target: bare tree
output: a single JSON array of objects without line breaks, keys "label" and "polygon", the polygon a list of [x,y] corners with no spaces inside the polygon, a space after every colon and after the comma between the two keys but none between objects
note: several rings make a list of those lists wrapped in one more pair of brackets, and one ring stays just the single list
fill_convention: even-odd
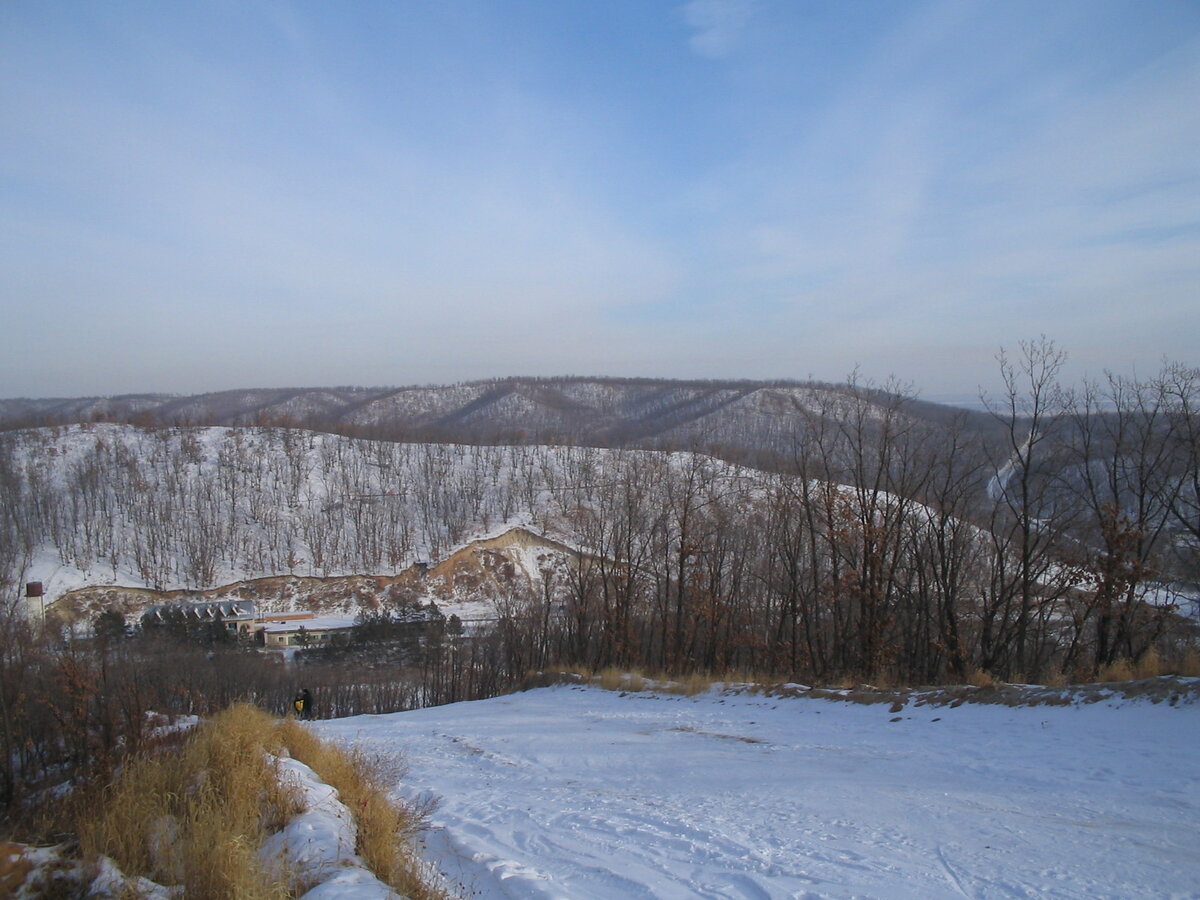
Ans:
[{"label": "bare tree", "polygon": [[984,398],[989,411],[1005,432],[1004,456],[992,461],[994,474],[987,489],[994,506],[989,527],[995,549],[981,629],[983,667],[1011,674],[1037,675],[1046,659],[1048,648],[1043,644],[1044,630],[1053,610],[1053,602],[1072,586],[1062,570],[1056,568],[1055,551],[1073,513],[1070,497],[1058,490],[1056,449],[1068,400],[1057,379],[1066,359],[1066,353],[1044,336],[1038,340],[1020,343],[1020,356],[1014,361],[1002,350],[998,357],[1005,392],[998,400]]}]

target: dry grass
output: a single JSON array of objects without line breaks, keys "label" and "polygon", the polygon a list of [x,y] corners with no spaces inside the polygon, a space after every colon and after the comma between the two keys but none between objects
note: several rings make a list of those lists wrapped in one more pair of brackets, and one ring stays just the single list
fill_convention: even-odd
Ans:
[{"label": "dry grass", "polygon": [[1185,654],[1177,667],[1177,674],[1188,677],[1200,677],[1200,651],[1192,649]]},{"label": "dry grass", "polygon": [[357,826],[356,852],[376,876],[412,900],[445,900],[449,895],[434,884],[436,874],[413,850],[411,840],[424,826],[427,811],[415,809],[390,798],[379,762],[369,759],[360,748],[347,749],[321,741],[308,728],[288,718],[277,725],[273,737],[292,757],[309,766],[323,781],[336,789],[342,802],[351,811]]},{"label": "dry grass", "polygon": [[598,686],[605,690],[637,693],[648,691],[661,693],[691,696],[708,691],[716,684],[725,680],[705,673],[694,673],[681,677],[673,677],[665,673],[648,676],[640,672],[608,667],[598,672],[586,671],[579,673],[579,677],[585,682]]},{"label": "dry grass", "polygon": [[1096,679],[1101,683],[1122,682],[1134,680],[1134,668],[1129,659],[1119,659],[1101,668]]},{"label": "dry grass", "polygon": [[424,813],[390,800],[382,767],[358,750],[347,750],[321,741],[307,728],[291,719],[280,721],[253,707],[239,704],[205,722],[177,752],[131,759],[113,783],[79,801],[70,812],[86,859],[109,855],[128,877],[145,876],[162,885],[181,886],[188,900],[281,900],[290,896],[291,873],[275,864],[269,871],[257,854],[265,839],[301,810],[297,796],[283,786],[271,758],[284,752],[311,767],[323,781],[335,788],[358,826],[356,852],[375,875],[411,900],[445,900],[450,895],[436,886],[436,872],[417,857],[410,840],[424,824]]},{"label": "dry grass", "polygon": [[[937,685],[949,688],[959,684],[937,681],[925,688],[916,688],[885,674],[877,674],[870,684],[864,684],[861,679],[848,675],[825,682],[824,686],[792,690],[771,673],[733,670],[720,676],[702,672],[680,677],[660,672],[652,675],[616,668],[601,670],[578,669],[573,672],[530,672],[518,690],[527,690],[559,684],[590,684],[608,690],[624,692],[652,692],[685,695],[704,693],[716,686],[725,691],[799,695],[816,691],[860,702],[875,702],[879,696],[931,689]],[[1192,649],[1164,661],[1152,647],[1137,661],[1119,660],[1095,673],[1086,668],[1067,672],[1052,670],[1044,674],[1038,686],[1059,689],[1074,685],[1140,681],[1163,676],[1200,677],[1200,651]],[[1027,673],[1013,672],[1005,682],[986,669],[968,669],[965,686],[991,692],[1008,687],[1028,685]]]},{"label": "dry grass", "polygon": [[0,844],[0,895],[5,897],[14,896],[18,888],[24,883],[32,868],[31,864],[24,854],[24,845],[5,842]]},{"label": "dry grass", "polygon": [[606,668],[597,674],[593,675],[592,679],[598,682],[601,687],[606,690],[615,691],[625,690],[627,680],[623,670],[614,668]]},{"label": "dry grass", "polygon": [[235,706],[203,724],[179,753],[131,760],[114,782],[81,803],[77,828],[82,850],[89,859],[102,854],[113,858],[126,875],[145,876],[164,885],[182,885],[187,897],[201,900],[286,898],[286,888],[266,875],[256,851],[270,831],[278,829],[298,808],[295,796],[283,789],[263,749],[263,735],[271,730],[272,718],[250,706]]},{"label": "dry grass", "polygon": [[1044,682],[1045,686],[1050,687],[1061,688],[1067,686],[1071,681],[1064,672],[1058,671],[1051,674]]},{"label": "dry grass", "polygon": [[1156,649],[1152,645],[1133,665],[1135,679],[1143,679],[1157,677],[1164,674],[1165,668]]},{"label": "dry grass", "polygon": [[977,687],[991,687],[996,684],[996,680],[992,674],[984,669],[972,669],[968,675],[968,684]]}]

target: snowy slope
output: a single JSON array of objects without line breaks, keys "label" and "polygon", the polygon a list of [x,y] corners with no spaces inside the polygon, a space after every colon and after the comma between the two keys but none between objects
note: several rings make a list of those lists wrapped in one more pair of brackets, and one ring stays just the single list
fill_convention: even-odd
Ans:
[{"label": "snowy slope", "polygon": [[[16,521],[31,523],[9,541],[13,548],[30,545],[28,557],[14,553],[11,583],[43,582],[48,605],[78,587],[106,585],[194,592],[264,576],[330,577],[362,574],[397,575],[417,561],[437,563],[478,539],[494,538],[519,525],[575,541],[565,517],[637,464],[654,469],[660,485],[663,467],[685,468],[692,455],[547,446],[480,446],[375,442],[291,429],[175,428],[152,430],[105,424],[8,432],[13,469],[21,475]],[[740,468],[708,459],[721,479],[742,481]]]},{"label": "snowy slope", "polygon": [[800,697],[622,695],[593,688],[557,687],[491,700],[391,715],[316,722],[321,735],[357,743],[369,752],[403,753],[410,767],[403,790],[441,797],[427,849],[445,872],[479,898],[895,898],[1018,897],[1075,898],[1200,897],[1200,848],[1195,839],[1200,818],[1200,706],[1130,701],[1075,707],[909,707],[901,711]]},{"label": "snowy slope", "polygon": [[208,428],[147,431],[127,426],[95,425],[12,433],[15,464],[24,477],[27,494],[38,493],[40,506],[53,512],[31,528],[29,558],[17,559],[11,582],[42,581],[48,603],[81,586],[115,584],[164,590],[198,590],[269,575],[318,576],[399,573],[417,560],[437,560],[475,539],[499,535],[512,526],[529,524],[552,503],[550,487],[568,461],[582,453],[604,458],[604,451],[379,443],[293,430]]}]

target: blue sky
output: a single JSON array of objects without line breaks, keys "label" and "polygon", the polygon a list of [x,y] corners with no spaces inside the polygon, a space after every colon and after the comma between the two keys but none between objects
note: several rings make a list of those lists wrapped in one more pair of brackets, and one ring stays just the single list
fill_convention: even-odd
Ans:
[{"label": "blue sky", "polygon": [[806,2],[802,0],[604,0],[371,2],[60,3],[8,0],[0,12],[0,297],[7,351],[0,356],[0,396],[66,396],[144,391],[193,392],[255,386],[438,383],[514,374],[842,379],[856,365],[867,379],[895,375],[933,397],[995,385],[997,350],[1045,333],[1070,353],[1069,375],[1156,370],[1163,358],[1200,365],[1200,10],[1196,2]]}]

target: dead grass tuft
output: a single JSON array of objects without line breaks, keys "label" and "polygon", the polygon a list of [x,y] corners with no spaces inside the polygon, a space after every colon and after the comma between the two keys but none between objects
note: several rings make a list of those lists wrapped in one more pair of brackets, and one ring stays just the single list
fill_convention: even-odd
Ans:
[{"label": "dead grass tuft", "polygon": [[263,749],[262,735],[270,731],[271,717],[251,706],[234,706],[203,724],[179,753],[132,759],[112,783],[80,801],[77,827],[81,848],[87,857],[111,856],[126,875],[148,877],[161,884],[182,886],[187,898],[218,899],[273,900],[287,896],[286,887],[267,876],[255,853],[269,832],[278,828],[299,809],[294,795],[282,787]]},{"label": "dead grass tuft", "polygon": [[714,682],[712,678],[703,674],[693,674],[682,680],[676,679],[665,673],[658,673],[652,676],[647,676],[640,672],[610,667],[599,671],[582,671],[578,677],[583,681],[609,691],[632,692],[656,691],[662,693],[689,695],[707,690]]},{"label": "dead grass tuft", "polygon": [[968,684],[977,687],[990,687],[995,686],[996,680],[992,674],[984,669],[972,669],[968,675]]},{"label": "dead grass tuft", "polygon": [[385,787],[397,775],[357,749],[348,750],[323,742],[295,719],[278,720],[253,707],[239,704],[204,722],[178,752],[131,759],[114,781],[80,801],[75,811],[75,826],[85,858],[112,857],[125,876],[145,876],[160,884],[181,887],[185,897],[202,900],[284,900],[293,874],[274,865],[269,873],[257,854],[265,839],[301,810],[297,796],[282,783],[271,757],[286,753],[306,764],[335,789],[355,819],[358,834],[356,852],[374,874],[410,900],[446,900],[450,895],[437,887],[437,873],[416,855],[410,839],[423,827],[428,810],[415,809],[391,800]]},{"label": "dead grass tuft", "polygon": [[626,689],[626,681],[625,674],[622,670],[614,668],[606,668],[597,675],[593,675],[593,680],[598,682],[603,689],[613,691],[618,691]]},{"label": "dead grass tuft", "polygon": [[708,691],[714,683],[712,677],[701,673],[694,673],[682,679],[676,679],[667,683],[661,688],[663,692],[688,696],[693,696]]},{"label": "dead grass tuft", "polygon": [[1134,669],[1129,659],[1119,659],[1102,667],[1098,674],[1097,681],[1101,683],[1122,682],[1134,680]]},{"label": "dead grass tuft", "polygon": [[1151,646],[1133,665],[1134,677],[1139,680],[1158,677],[1165,673],[1165,668],[1155,647]]}]

